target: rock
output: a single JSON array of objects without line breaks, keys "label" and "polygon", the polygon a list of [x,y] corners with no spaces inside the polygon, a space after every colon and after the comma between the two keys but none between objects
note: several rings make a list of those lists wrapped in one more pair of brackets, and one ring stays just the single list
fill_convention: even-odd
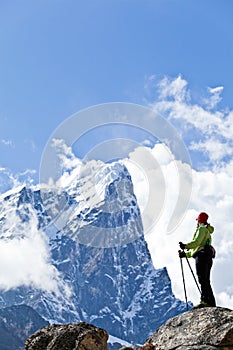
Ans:
[{"label": "rock", "polygon": [[170,319],[151,336],[148,339],[141,350],[175,350],[214,350],[218,349],[227,350],[233,349],[233,311],[225,308],[215,307],[211,307],[209,308],[205,308],[192,310]]},{"label": "rock", "polygon": [[[201,350],[233,350],[233,311],[225,308],[217,307],[205,308],[188,311],[170,319],[153,334],[148,339],[144,345],[140,347],[136,346],[120,348],[123,350]],[[25,346],[25,350],[107,350],[107,345],[108,335],[105,330],[83,322],[64,325],[53,325],[47,326],[38,331],[27,339]]]},{"label": "rock", "polygon": [[26,341],[25,346],[25,350],[92,350],[107,350],[107,346],[108,334],[104,329],[98,328],[90,324],[83,322],[68,324],[60,325],[50,325],[43,328],[38,331],[29,337]]}]

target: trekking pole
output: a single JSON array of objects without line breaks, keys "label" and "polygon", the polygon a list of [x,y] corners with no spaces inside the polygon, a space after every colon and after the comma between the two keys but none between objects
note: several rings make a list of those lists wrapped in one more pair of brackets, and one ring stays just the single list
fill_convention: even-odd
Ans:
[{"label": "trekking pole", "polygon": [[184,275],[183,266],[182,259],[180,256],[180,260],[182,275],[184,290],[186,305],[186,309],[188,312],[188,305],[187,296],[185,282]]},{"label": "trekking pole", "polygon": [[[185,257],[191,272],[193,276],[195,282],[200,293],[201,295],[201,290],[199,286],[193,271],[190,264],[186,255],[185,256]],[[183,251],[184,253],[184,250]]]}]

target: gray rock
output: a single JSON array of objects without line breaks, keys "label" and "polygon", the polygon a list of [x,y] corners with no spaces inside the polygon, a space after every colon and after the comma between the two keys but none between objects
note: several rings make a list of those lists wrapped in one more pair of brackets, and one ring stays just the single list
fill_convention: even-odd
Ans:
[{"label": "gray rock", "polygon": [[107,350],[107,345],[108,335],[106,331],[84,322],[77,323],[62,325],[50,325],[43,328],[38,331],[32,335],[26,340],[25,345],[25,350],[93,350]]},{"label": "gray rock", "polygon": [[154,349],[159,350],[212,350],[217,349],[228,350],[233,349],[233,311],[225,308],[215,307],[205,308],[193,310],[184,313],[167,321],[164,325],[159,328],[153,335],[149,337],[142,349],[150,350]]}]

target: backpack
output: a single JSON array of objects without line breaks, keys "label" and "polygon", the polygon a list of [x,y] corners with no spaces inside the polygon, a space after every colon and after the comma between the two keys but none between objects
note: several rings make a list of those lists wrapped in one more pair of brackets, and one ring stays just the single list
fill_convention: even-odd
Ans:
[{"label": "backpack", "polygon": [[205,244],[204,248],[204,252],[213,258],[215,258],[216,254],[216,252],[215,248],[211,245],[207,243],[208,244]]}]

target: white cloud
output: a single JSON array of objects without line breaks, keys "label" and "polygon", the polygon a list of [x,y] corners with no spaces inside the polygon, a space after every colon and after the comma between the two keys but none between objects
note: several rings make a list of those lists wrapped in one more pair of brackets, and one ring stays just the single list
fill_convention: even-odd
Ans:
[{"label": "white cloud", "polygon": [[7,168],[2,167],[1,169],[0,167],[0,193],[4,193],[10,189],[17,187],[23,184],[28,185],[28,186],[32,185],[34,181],[33,177],[36,175],[36,171],[32,169],[27,169],[23,172],[13,174],[11,170]]},{"label": "white cloud", "polygon": [[2,139],[1,142],[2,144],[8,147],[14,148],[15,146],[13,141],[9,139]]},{"label": "white cloud", "polygon": [[4,193],[6,191],[10,189],[18,186],[19,184],[19,182],[16,175],[15,177],[10,170],[6,168],[2,167],[1,169],[0,167],[0,193]]},{"label": "white cloud", "polygon": [[[187,81],[180,76],[173,79],[166,77],[157,84],[159,100],[154,103],[151,106],[155,111],[160,113],[174,123],[179,122],[179,127],[184,137],[187,136],[187,141],[190,145],[192,150],[201,150],[208,156],[210,161],[214,163],[216,160],[220,161],[226,156],[232,155],[231,149],[233,148],[233,111],[225,110],[217,110],[217,106],[221,99],[221,94],[223,90],[222,86],[207,89],[208,97],[203,99],[204,103],[194,103],[191,98],[191,93],[188,87]],[[212,152],[212,141],[215,140],[217,147],[216,152]],[[185,131],[189,131],[189,135],[184,133]],[[199,140],[197,143],[197,132]]]},{"label": "white cloud", "polygon": [[69,291],[62,281],[61,277],[57,269],[52,264],[51,265],[47,239],[44,233],[37,229],[38,222],[37,219],[29,207],[25,210],[30,213],[30,220],[28,221],[22,222],[12,207],[12,203],[9,203],[9,207],[7,211],[7,216],[4,217],[3,223],[1,229],[0,252],[0,289],[7,290],[21,286],[32,286],[39,289],[59,294],[62,293],[68,293]]},{"label": "white cloud", "polygon": [[219,87],[212,88],[208,87],[207,90],[209,94],[208,98],[204,98],[203,101],[207,108],[208,109],[214,109],[222,99],[221,94],[223,91],[224,87],[222,86],[217,86]]},{"label": "white cloud", "polygon": [[159,92],[159,97],[161,100],[165,100],[171,98],[177,101],[181,102],[181,101],[189,99],[189,94],[187,90],[187,81],[185,80],[179,75],[176,79],[172,79],[168,77],[164,77],[158,84]]},{"label": "white cloud", "polygon": [[226,142],[222,142],[213,137],[212,137],[208,139],[207,140],[198,142],[192,141],[189,148],[190,150],[194,150],[200,152],[207,155],[209,159],[212,159],[213,161],[217,161],[222,159],[227,156],[232,156],[233,154],[233,149],[231,145]]},{"label": "white cloud", "polygon": [[62,139],[53,139],[52,141],[52,145],[55,149],[58,157],[60,160],[60,167],[64,170],[69,172],[70,171],[77,168],[78,170],[82,163],[79,158],[76,157],[73,152],[72,148],[66,145],[64,140]]}]

